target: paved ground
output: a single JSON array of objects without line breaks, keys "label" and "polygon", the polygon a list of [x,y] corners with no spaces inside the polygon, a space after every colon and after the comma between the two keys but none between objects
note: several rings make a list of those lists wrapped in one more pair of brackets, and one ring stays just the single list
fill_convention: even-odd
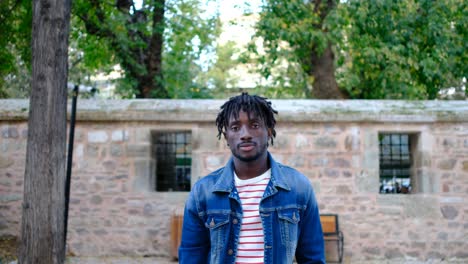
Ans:
[{"label": "paved ground", "polygon": [[[74,257],[72,258],[68,257],[66,263],[67,264],[176,264],[179,262],[169,260],[166,258],[128,258],[124,257],[120,258],[82,258]],[[410,260],[406,259],[396,260],[390,260],[380,259],[382,260],[363,261],[355,262],[353,263],[365,264],[467,264],[466,260],[448,259],[442,259],[422,261]],[[342,264],[347,264],[352,263],[348,260],[344,259]]]},{"label": "paved ground", "polygon": [[66,263],[67,264],[175,264],[179,262],[175,261],[172,261],[166,258],[139,258],[135,257],[129,258],[131,257],[111,258],[98,258],[72,257],[68,257]]}]

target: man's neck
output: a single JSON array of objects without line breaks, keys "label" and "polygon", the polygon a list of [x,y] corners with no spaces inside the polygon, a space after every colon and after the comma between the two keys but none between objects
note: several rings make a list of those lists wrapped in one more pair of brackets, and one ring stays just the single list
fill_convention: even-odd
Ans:
[{"label": "man's neck", "polygon": [[249,162],[245,162],[240,160],[239,159],[234,157],[234,166],[235,172],[237,175],[239,179],[244,180],[253,178],[258,176],[262,174],[268,170],[270,166],[268,160],[268,154],[266,153],[257,160]]}]

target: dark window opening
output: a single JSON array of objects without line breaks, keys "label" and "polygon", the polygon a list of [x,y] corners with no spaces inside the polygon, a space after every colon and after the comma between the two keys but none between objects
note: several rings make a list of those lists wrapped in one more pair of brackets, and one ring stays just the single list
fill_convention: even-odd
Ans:
[{"label": "dark window opening", "polygon": [[379,159],[380,181],[380,193],[387,194],[397,193],[406,194],[410,193],[412,188],[411,178],[412,156],[411,150],[412,140],[411,141],[412,136],[408,134],[379,134]]},{"label": "dark window opening", "polygon": [[190,191],[191,171],[191,132],[155,132],[153,135],[153,154],[156,161],[156,177],[155,186],[156,191]]}]

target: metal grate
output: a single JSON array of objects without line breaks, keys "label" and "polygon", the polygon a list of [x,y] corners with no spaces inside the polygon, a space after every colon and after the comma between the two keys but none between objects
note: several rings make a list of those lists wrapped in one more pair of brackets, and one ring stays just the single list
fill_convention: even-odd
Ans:
[{"label": "metal grate", "polygon": [[191,132],[159,132],[154,134],[153,135],[153,146],[154,156],[156,160],[156,191],[190,191],[191,167]]},{"label": "metal grate", "polygon": [[412,164],[411,143],[411,136],[408,134],[379,134],[379,143],[380,189],[379,193],[401,193],[406,194],[411,192],[411,168]]}]

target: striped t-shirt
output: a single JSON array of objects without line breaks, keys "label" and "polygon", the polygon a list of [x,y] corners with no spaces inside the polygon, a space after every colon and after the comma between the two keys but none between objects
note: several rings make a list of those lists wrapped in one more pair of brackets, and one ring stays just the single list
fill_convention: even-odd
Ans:
[{"label": "striped t-shirt", "polygon": [[243,180],[239,179],[235,173],[235,185],[241,201],[243,213],[242,223],[239,237],[239,241],[235,264],[248,264],[264,264],[264,235],[263,228],[259,212],[259,204],[271,176],[271,172],[270,169],[261,175],[251,179]]}]

